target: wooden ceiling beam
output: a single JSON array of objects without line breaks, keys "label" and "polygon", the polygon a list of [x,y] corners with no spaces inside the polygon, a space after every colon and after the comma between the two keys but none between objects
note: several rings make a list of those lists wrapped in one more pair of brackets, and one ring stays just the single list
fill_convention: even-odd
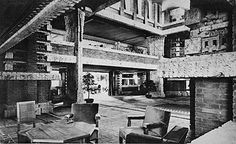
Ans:
[{"label": "wooden ceiling beam", "polygon": [[104,9],[120,1],[121,0],[108,0],[107,2],[102,4],[94,10],[92,14],[90,15],[94,15],[95,13]]}]

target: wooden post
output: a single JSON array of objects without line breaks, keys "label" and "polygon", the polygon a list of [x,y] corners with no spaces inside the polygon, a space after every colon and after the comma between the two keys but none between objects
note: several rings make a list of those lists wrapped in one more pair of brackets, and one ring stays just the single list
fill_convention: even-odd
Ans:
[{"label": "wooden post", "polygon": [[125,0],[121,0],[120,3],[120,5],[119,14],[122,15],[124,14],[125,4]]},{"label": "wooden post", "polygon": [[158,4],[156,3],[154,3],[154,27],[156,28],[157,27],[158,19]]},{"label": "wooden post", "polygon": [[161,13],[160,24],[163,26],[165,23],[165,11],[161,11]]},{"label": "wooden post", "polygon": [[133,20],[136,20],[137,19],[138,7],[138,0],[134,0],[133,7],[134,5],[133,14]]},{"label": "wooden post", "polygon": [[195,88],[196,90],[195,84],[195,80],[197,79],[193,78],[190,78],[190,85],[189,83],[190,89],[190,125],[191,134],[190,136],[192,141],[195,137]]},{"label": "wooden post", "polygon": [[83,101],[82,79],[83,73],[82,54],[82,48],[81,44],[83,39],[84,23],[84,21],[85,13],[79,9],[68,14],[63,18],[65,18],[66,36],[66,41],[73,42],[75,42],[74,53],[74,54],[76,57],[76,64],[68,67],[68,94],[69,98],[73,103],[76,98],[76,100],[77,103],[82,103]]},{"label": "wooden post", "polygon": [[[76,82],[75,76],[76,74],[75,67],[77,66],[74,64],[69,64],[67,68],[68,75],[67,80],[68,92],[67,90],[66,98],[64,100],[65,104],[71,105],[69,104],[73,103],[77,101],[77,89],[75,88]],[[73,11],[69,13],[66,13],[64,17],[65,23],[65,27],[66,31],[65,40],[69,42],[73,42],[77,41],[75,39],[77,32],[76,34],[77,22],[77,12],[75,11]],[[75,51],[75,48],[72,49]]]},{"label": "wooden post", "polygon": [[77,58],[75,69],[76,88],[77,90],[77,103],[82,103],[83,101],[83,91],[82,87],[83,79],[82,81],[83,71],[83,65],[82,61],[83,49],[81,44],[83,39],[84,25],[85,14],[82,10],[78,9],[78,14],[77,25],[75,39],[75,55]]},{"label": "wooden post", "polygon": [[75,37],[76,33],[75,35],[76,25],[77,27],[76,22],[77,24],[75,12],[74,11],[71,13],[66,14],[64,18],[65,20],[65,27],[66,31],[65,40],[69,42],[75,42]]},{"label": "wooden post", "polygon": [[148,0],[145,0],[144,3],[144,12],[145,10],[144,23],[147,24],[148,22],[149,17],[150,19],[149,15],[150,17],[149,10],[149,4]]},{"label": "wooden post", "polygon": [[114,83],[113,85],[114,82],[114,78],[113,80],[114,74],[113,70],[112,72],[111,70],[109,73],[109,96],[113,96],[114,94]]}]

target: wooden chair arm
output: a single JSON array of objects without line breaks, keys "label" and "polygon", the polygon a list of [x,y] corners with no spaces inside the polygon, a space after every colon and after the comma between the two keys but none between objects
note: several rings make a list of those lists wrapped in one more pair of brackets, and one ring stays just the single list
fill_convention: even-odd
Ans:
[{"label": "wooden chair arm", "polygon": [[131,126],[131,120],[142,120],[146,117],[143,115],[128,115],[127,117],[128,121],[127,125],[128,127]]},{"label": "wooden chair arm", "polygon": [[101,118],[100,114],[98,112],[95,116],[95,120],[100,120]]},{"label": "wooden chair arm", "polygon": [[159,122],[157,123],[144,123],[143,127],[148,129],[152,129],[157,128],[164,127],[168,126],[163,122]]},{"label": "wooden chair arm", "polygon": [[178,126],[174,126],[164,137],[163,135],[163,141],[166,142],[172,143],[175,144],[184,144],[184,142],[188,132],[188,128]]},{"label": "wooden chair arm", "polygon": [[97,113],[95,116],[96,126],[97,128],[99,124],[99,121],[101,118],[100,114]]}]

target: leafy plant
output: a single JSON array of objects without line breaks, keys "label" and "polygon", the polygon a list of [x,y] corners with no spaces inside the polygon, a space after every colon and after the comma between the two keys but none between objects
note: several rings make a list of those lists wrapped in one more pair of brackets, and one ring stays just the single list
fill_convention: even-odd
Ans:
[{"label": "leafy plant", "polygon": [[90,73],[85,74],[87,75],[83,75],[83,85],[84,83],[83,89],[87,91],[88,93],[88,100],[90,97],[90,90],[93,88],[91,86],[95,84],[94,81],[94,76]]},{"label": "leafy plant", "polygon": [[144,87],[146,91],[146,95],[150,95],[150,92],[152,92],[156,91],[156,87],[154,82],[152,81],[154,80],[148,80],[144,82]]}]

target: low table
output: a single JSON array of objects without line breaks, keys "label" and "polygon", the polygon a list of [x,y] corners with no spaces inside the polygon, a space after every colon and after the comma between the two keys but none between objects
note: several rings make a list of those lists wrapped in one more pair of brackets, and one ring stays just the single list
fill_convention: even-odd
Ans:
[{"label": "low table", "polygon": [[57,143],[76,142],[81,142],[81,143],[85,142],[89,142],[90,135],[91,135],[95,127],[95,124],[90,124],[83,122],[75,122],[67,124],[66,121],[62,120],[63,121],[55,122],[56,123],[43,124],[30,130],[26,132],[27,137],[31,140],[32,143],[41,143],[39,142],[46,143]]}]

